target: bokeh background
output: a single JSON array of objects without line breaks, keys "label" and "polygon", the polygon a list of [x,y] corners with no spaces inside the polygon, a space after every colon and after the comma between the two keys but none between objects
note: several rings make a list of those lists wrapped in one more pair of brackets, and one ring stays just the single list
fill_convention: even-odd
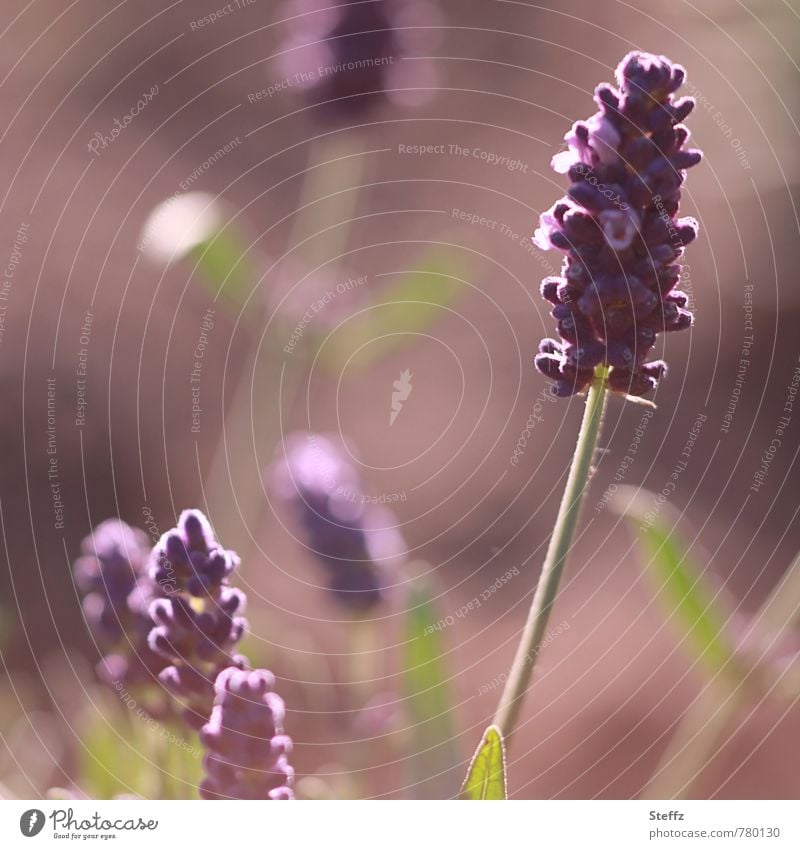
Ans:
[{"label": "bokeh background", "polygon": [[[664,54],[688,68],[687,92],[701,102],[687,123],[706,160],[690,174],[682,212],[700,220],[701,236],[686,255],[697,324],[665,342],[671,368],[624,483],[662,490],[698,417],[706,417],[668,506],[743,620],[757,609],[798,549],[800,409],[795,410],[759,491],[749,489],[775,433],[800,353],[797,214],[800,24],[796,2],[459,2],[447,0],[405,19],[404,53],[392,65],[392,96],[375,97],[361,109],[333,111],[320,94],[281,85],[305,59],[288,41],[322,4],[240,3],[211,23],[195,25],[222,2],[6,0],[0,36],[0,163],[2,440],[0,613],[2,661],[0,781],[8,795],[35,796],[80,780],[82,712],[99,698],[92,670],[98,654],[87,633],[71,571],[81,540],[98,521],[115,515],[158,535],[189,505],[206,510],[224,542],[244,557],[239,583],[249,593],[249,655],[273,668],[288,706],[298,776],[317,776],[309,792],[404,798],[416,792],[405,768],[413,754],[398,665],[409,590],[418,579],[433,588],[442,629],[454,738],[465,760],[491,716],[537,579],[579,423],[582,399],[546,400],[531,355],[553,324],[537,285],[561,260],[531,249],[538,214],[562,194],[565,182],[548,167],[571,123],[592,113],[592,90],[632,48]],[[644,408],[611,398],[594,479],[553,621],[560,628],[545,651],[509,757],[510,790],[516,798],[630,798],[640,793],[704,679],[668,616],[656,606],[627,526],[600,502],[643,418]],[[410,556],[387,603],[374,610],[362,667],[352,663],[352,620],[327,593],[317,565],[263,476],[284,436],[297,429],[334,433],[346,441],[371,496],[389,501]],[[794,701],[757,697],[738,710],[691,791],[696,797],[797,797],[800,784],[792,752],[800,733],[800,713]],[[166,262],[141,233],[158,203],[195,191],[207,192],[241,255],[232,298],[222,297],[194,253]],[[314,316],[305,336],[326,340],[313,355],[280,352],[318,293],[361,278]],[[420,314],[392,308],[371,332],[351,319],[397,297],[392,286],[421,270],[413,292]],[[207,309],[216,311],[203,356],[199,428],[193,426],[190,376]],[[414,387],[393,425],[389,419],[393,382],[409,369]],[[737,383],[749,299],[753,316],[751,366]],[[511,570],[515,574],[467,616],[454,614]],[[77,425],[81,366],[85,365],[85,419]],[[161,223],[155,241],[170,245],[172,222]],[[150,100],[128,121],[140,97],[156,89]]]}]

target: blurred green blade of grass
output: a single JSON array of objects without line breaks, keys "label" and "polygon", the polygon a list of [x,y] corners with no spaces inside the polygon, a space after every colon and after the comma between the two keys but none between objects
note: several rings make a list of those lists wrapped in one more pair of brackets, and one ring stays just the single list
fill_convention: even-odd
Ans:
[{"label": "blurred green blade of grass", "polygon": [[488,726],[470,764],[460,795],[461,800],[507,800],[506,779],[506,763],[504,745],[500,730],[495,726]]},{"label": "blurred green blade of grass", "polygon": [[657,513],[652,509],[656,499],[655,494],[633,487],[620,487],[611,504],[613,510],[626,518],[639,547],[643,564],[655,590],[656,597],[669,622],[677,628],[680,644],[711,678],[718,676],[724,679],[740,680],[741,676],[735,646],[728,629],[731,612],[721,591],[716,591],[676,530],[677,518],[670,509],[663,509]]},{"label": "blurred green blade of grass", "polygon": [[110,799],[119,794],[134,793],[151,799],[157,785],[156,781],[148,782],[147,777],[150,767],[145,761],[143,753],[135,750],[133,745],[131,717],[115,697],[97,687],[90,695],[90,700],[80,718],[82,748],[79,752],[79,784],[89,797],[97,799]]},{"label": "blurred green blade of grass", "polygon": [[461,760],[451,716],[452,705],[444,654],[444,642],[436,626],[441,620],[428,587],[418,580],[410,595],[406,625],[405,646],[403,667],[404,673],[405,702],[413,741],[413,753],[411,759],[412,795],[416,798],[440,799],[453,797],[457,794]]},{"label": "blurred green blade of grass", "polygon": [[159,722],[146,714],[131,696],[126,696],[127,705],[118,701],[114,695],[98,687],[93,693],[81,719],[83,745],[79,754],[79,785],[91,798],[110,799],[120,795],[134,795],[151,799],[197,798],[197,787],[201,774],[200,744],[193,736],[184,738],[184,731]]},{"label": "blurred green blade of grass", "polygon": [[461,278],[462,274],[461,264],[454,248],[437,245],[418,260],[418,268],[403,275],[384,289],[369,306],[342,324],[322,345],[322,362],[332,371],[338,374],[346,363],[351,367],[364,368],[376,360],[412,341],[415,334],[424,333],[447,312],[467,288]]},{"label": "blurred green blade of grass", "polygon": [[197,277],[198,282],[220,303],[232,314],[236,315],[245,306],[250,295],[253,282],[253,274],[245,258],[242,238],[229,227],[225,227],[192,249],[190,254],[197,264],[200,273]]}]

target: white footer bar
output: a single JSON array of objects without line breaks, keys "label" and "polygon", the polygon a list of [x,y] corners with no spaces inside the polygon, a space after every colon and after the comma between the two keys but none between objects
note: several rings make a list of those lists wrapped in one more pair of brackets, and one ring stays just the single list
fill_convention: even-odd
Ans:
[{"label": "white footer bar", "polygon": [[224,849],[284,846],[318,846],[322,849],[416,849],[442,846],[448,849],[499,849],[523,847],[537,849],[639,849],[646,847],[741,849],[748,847],[800,848],[800,804],[796,801],[697,801],[675,802],[627,801],[521,801],[488,803],[375,801],[267,803],[262,802],[122,801],[0,801],[0,846],[7,847],[65,844],[166,847],[200,849],[214,845]]}]

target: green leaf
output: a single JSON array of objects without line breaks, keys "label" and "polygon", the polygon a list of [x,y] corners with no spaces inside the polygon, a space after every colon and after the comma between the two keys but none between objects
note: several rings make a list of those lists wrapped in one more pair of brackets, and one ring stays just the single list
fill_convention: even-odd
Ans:
[{"label": "green leaf", "polygon": [[216,300],[233,312],[238,312],[247,302],[253,282],[253,275],[245,256],[242,240],[230,227],[226,227],[192,249],[191,256],[196,262],[201,273],[199,280]]},{"label": "green leaf", "polygon": [[507,800],[505,748],[500,730],[495,726],[489,726],[485,732],[472,760],[460,793],[460,800]]},{"label": "green leaf", "polygon": [[159,203],[152,211],[145,222],[139,247],[151,260],[158,264],[194,260],[198,268],[197,282],[210,291],[215,300],[237,312],[245,304],[253,282],[253,273],[246,259],[245,240],[233,222],[226,223],[230,217],[224,205],[214,195],[200,191],[191,191],[182,194],[178,193]]},{"label": "green leaf", "polygon": [[431,325],[449,315],[448,309],[467,288],[461,278],[463,273],[456,249],[448,246],[437,245],[418,260],[416,269],[404,274],[381,290],[372,303],[348,320],[343,322],[321,347],[321,362],[337,374],[346,363],[349,368],[363,368],[379,358],[416,339],[415,334],[425,333]]},{"label": "green leaf", "polygon": [[665,505],[655,511],[656,495],[637,488],[621,486],[611,505],[615,512],[626,517],[639,545],[644,565],[654,587],[658,601],[682,637],[681,645],[712,675],[741,677],[734,644],[726,627],[732,613],[721,593],[716,591],[676,530],[677,518]]},{"label": "green leaf", "polygon": [[428,587],[419,578],[410,594],[404,649],[404,676],[405,700],[411,732],[413,736],[412,779],[412,791],[416,798],[453,798],[458,787],[460,758],[451,717],[451,704],[441,628],[442,621]]}]

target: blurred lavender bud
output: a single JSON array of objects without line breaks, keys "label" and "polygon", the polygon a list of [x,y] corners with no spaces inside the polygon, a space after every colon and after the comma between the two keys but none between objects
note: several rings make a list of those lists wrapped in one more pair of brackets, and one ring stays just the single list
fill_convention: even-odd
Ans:
[{"label": "blurred lavender bud", "polygon": [[266,670],[246,671],[234,668],[226,668],[220,672],[216,680],[214,705],[209,719],[201,731],[201,739],[208,751],[203,762],[207,775],[200,788],[201,797],[208,799],[290,800],[294,798],[292,787],[294,772],[287,759],[292,747],[292,740],[283,733],[284,701],[273,691],[274,677]]},{"label": "blurred lavender bud", "polygon": [[284,8],[283,18],[287,19],[290,31],[283,45],[281,66],[286,88],[302,88],[312,103],[322,104],[329,117],[356,117],[379,105],[384,98],[400,104],[417,105],[432,97],[437,79],[431,61],[424,58],[407,61],[402,60],[430,51],[437,42],[441,18],[437,5],[431,0],[378,0],[338,3],[333,0],[290,0]]},{"label": "blurred lavender bud", "polygon": [[108,642],[119,641],[134,615],[128,608],[127,601],[140,576],[145,574],[150,547],[148,538],[141,530],[135,529],[117,518],[101,522],[82,542],[82,554],[75,563],[73,570],[76,583],[83,596],[84,611],[87,621],[95,634]]},{"label": "blurred lavender bud", "polygon": [[129,686],[151,682],[166,664],[162,658],[149,649],[147,636],[152,626],[148,608],[157,591],[148,578],[147,565],[150,553],[149,541],[146,534],[118,519],[101,522],[82,543],[82,554],[74,564],[74,576],[79,590],[82,594],[85,619],[102,649],[108,652],[97,667],[99,676],[109,685],[124,684]]},{"label": "blurred lavender bud", "polygon": [[283,457],[274,463],[271,473],[273,486],[277,496],[292,507],[303,529],[310,549],[327,572],[329,591],[344,606],[355,612],[364,613],[384,598],[397,568],[404,559],[405,547],[402,537],[394,526],[394,514],[382,507],[370,504],[363,494],[358,474],[332,440],[314,433],[295,433],[285,440]]},{"label": "blurred lavender bud", "polygon": [[660,332],[686,329],[694,319],[686,307],[688,296],[676,289],[681,276],[680,256],[697,234],[698,224],[691,218],[676,218],[686,169],[700,162],[700,151],[683,149],[689,133],[680,123],[695,105],[691,98],[676,99],[673,95],[685,79],[685,71],[664,57],[632,51],[617,67],[618,90],[605,84],[596,88],[595,99],[600,110],[588,120],[577,122],[565,137],[568,149],[553,158],[552,167],[572,181],[567,195],[542,214],[533,242],[543,250],[554,248],[566,254],[561,277],[546,279],[541,295],[553,305],[560,341],[545,339],[535,359],[536,367],[554,382],[553,393],[564,397],[586,389],[598,364],[610,366],[609,387],[619,392],[640,396],[654,389],[667,368],[662,361],[645,362]]}]

